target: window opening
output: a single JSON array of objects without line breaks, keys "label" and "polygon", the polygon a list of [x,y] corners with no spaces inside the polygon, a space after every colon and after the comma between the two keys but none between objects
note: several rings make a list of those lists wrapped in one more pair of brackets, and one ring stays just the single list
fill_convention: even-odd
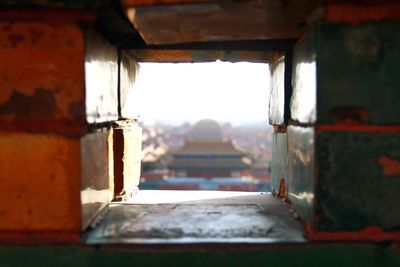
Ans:
[{"label": "window opening", "polygon": [[271,191],[271,180],[270,169],[272,128],[268,123],[268,101],[270,82],[268,63],[234,63],[217,61],[206,63],[141,63],[134,87],[134,98],[130,99],[131,107],[139,116],[143,132],[141,182],[138,187],[142,190],[150,189],[157,190],[209,190],[232,191]]}]

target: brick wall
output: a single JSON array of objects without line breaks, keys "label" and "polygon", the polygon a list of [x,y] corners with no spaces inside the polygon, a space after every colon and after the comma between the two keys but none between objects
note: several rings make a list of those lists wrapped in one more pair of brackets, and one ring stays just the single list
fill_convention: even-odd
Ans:
[{"label": "brick wall", "polygon": [[[114,169],[121,167],[126,175],[122,184],[123,187],[135,188],[139,179],[140,165],[136,157],[140,151],[141,136],[139,127],[133,135],[130,130],[135,122],[124,123],[130,128],[126,132],[125,144],[122,144],[120,157],[114,158],[114,123],[122,118],[120,110],[121,101],[118,97],[126,98],[128,87],[119,85],[119,79],[131,85],[135,77],[130,74],[136,70],[131,68],[129,75],[118,76],[119,64],[122,70],[126,67],[119,57],[118,49],[103,38],[91,25],[94,16],[71,16],[68,12],[60,13],[55,17],[51,11],[42,11],[43,17],[31,15],[36,11],[18,13],[20,17],[3,16],[0,20],[0,180],[2,185],[0,192],[0,242],[35,243],[79,242],[82,229],[88,226],[93,218],[114,196]],[[131,119],[128,113],[124,118]]]},{"label": "brick wall", "polygon": [[[290,101],[290,119],[287,124],[287,145],[279,139],[279,133],[274,133],[275,143],[272,170],[274,182],[274,188],[278,188],[278,181],[285,171],[281,164],[286,164],[282,156],[287,148],[287,187],[289,200],[306,224],[308,238],[318,240],[398,240],[400,236],[398,229],[400,225],[400,218],[397,209],[399,199],[397,190],[400,186],[399,171],[400,153],[400,110],[397,106],[399,97],[397,67],[399,60],[400,22],[392,19],[390,11],[388,16],[393,20],[369,18],[363,14],[360,20],[348,22],[343,14],[342,21],[337,17],[332,22],[332,14],[322,21],[310,27],[309,31],[296,43],[293,56],[293,74],[292,79],[293,91]],[[357,14],[361,14],[365,7],[359,7]],[[342,6],[340,10],[346,14],[346,6]],[[358,6],[349,6],[353,11]]]}]

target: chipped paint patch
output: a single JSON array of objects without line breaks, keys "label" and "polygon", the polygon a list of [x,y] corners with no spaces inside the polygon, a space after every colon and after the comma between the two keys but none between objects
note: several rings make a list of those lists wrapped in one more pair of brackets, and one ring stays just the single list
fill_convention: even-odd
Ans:
[{"label": "chipped paint patch", "polygon": [[54,90],[47,90],[43,88],[38,88],[32,96],[26,95],[22,93],[15,91],[13,92],[9,101],[2,105],[0,105],[0,115],[13,115],[17,118],[39,117],[48,116],[52,117],[54,114],[56,107],[55,108],[56,102],[55,104]]},{"label": "chipped paint patch", "polygon": [[[0,82],[0,124],[11,124],[10,117],[15,117],[21,120],[35,117],[42,120],[62,120],[81,124],[83,121],[76,121],[76,117],[82,117],[82,111],[78,108],[71,109],[71,104],[84,106],[84,33],[80,26],[67,22],[54,24],[41,22],[29,22],[19,21],[17,22],[0,22],[0,71],[2,78]],[[71,47],[68,43],[71,39],[75,44]],[[77,111],[79,114],[71,114],[71,111]]]}]

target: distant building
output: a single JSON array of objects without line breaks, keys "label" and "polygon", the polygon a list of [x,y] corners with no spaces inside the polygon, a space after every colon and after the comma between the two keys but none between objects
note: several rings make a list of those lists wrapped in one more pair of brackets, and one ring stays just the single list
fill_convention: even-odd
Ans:
[{"label": "distant building", "polygon": [[204,177],[208,178],[215,177],[239,177],[247,174],[251,166],[251,160],[243,152],[236,149],[230,140],[224,140],[221,128],[219,124],[212,120],[200,120],[194,127],[190,133],[183,147],[169,153],[171,157],[171,161],[168,165],[171,172],[171,176],[182,177]]}]

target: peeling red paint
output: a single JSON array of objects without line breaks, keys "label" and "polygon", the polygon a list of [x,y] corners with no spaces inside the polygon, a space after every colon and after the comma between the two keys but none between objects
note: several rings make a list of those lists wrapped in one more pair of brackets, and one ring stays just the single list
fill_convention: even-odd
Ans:
[{"label": "peeling red paint", "polygon": [[66,23],[59,19],[56,24],[52,23],[16,21],[12,23],[4,22],[0,23],[0,29],[8,28],[8,31],[0,31],[0,74],[0,126],[2,130],[7,131],[46,132],[50,131],[60,133],[65,136],[76,136],[82,134],[86,130],[85,121],[84,65],[85,42],[84,37],[84,31],[80,25],[73,23]]},{"label": "peeling red paint", "polygon": [[383,169],[383,175],[386,176],[396,176],[400,175],[400,160],[391,158],[385,155],[384,155],[380,157],[378,161],[381,166]]},{"label": "peeling red paint", "polygon": [[367,5],[363,6],[359,5],[337,5],[327,6],[326,11],[325,20],[329,22],[338,23],[350,23],[355,24],[364,22],[369,21],[377,21],[387,19],[400,19],[400,4],[389,4],[385,5]]},{"label": "peeling red paint", "polygon": [[324,232],[315,230],[312,224],[306,224],[305,229],[305,234],[306,238],[310,240],[321,241],[383,241],[400,240],[400,231],[387,232],[383,231],[380,227],[375,226],[371,226],[367,227],[360,231],[354,232],[343,231],[329,232]]},{"label": "peeling red paint", "polygon": [[14,115],[18,118],[23,117],[29,118],[28,117],[54,116],[56,108],[54,92],[57,90],[47,90],[43,88],[38,88],[32,96],[31,96],[15,91],[12,94],[9,101],[0,106],[0,115]]}]

